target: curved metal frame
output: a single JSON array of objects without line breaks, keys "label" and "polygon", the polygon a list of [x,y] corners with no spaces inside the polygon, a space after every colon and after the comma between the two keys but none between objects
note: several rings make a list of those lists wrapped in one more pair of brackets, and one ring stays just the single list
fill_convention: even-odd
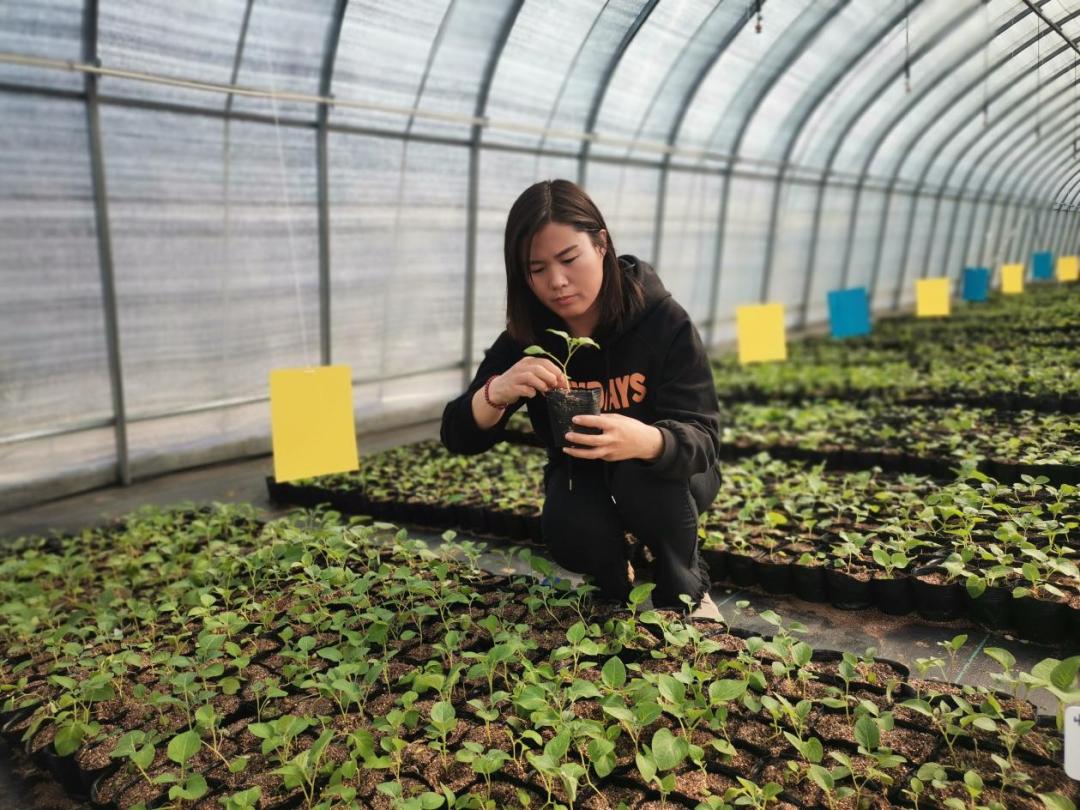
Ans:
[{"label": "curved metal frame", "polygon": [[[999,195],[1008,180],[1015,176],[1023,179],[1012,184],[1013,193],[1017,200],[1013,213],[1010,231],[1013,235],[1022,211],[1030,215],[1035,200],[1029,193],[1033,183],[1054,165],[1054,160],[1061,161],[1060,152],[1046,149],[1039,151],[1031,150],[1000,174],[993,193]],[[995,256],[1000,255],[1000,242],[1005,232],[1005,228],[1001,228],[995,241]],[[1054,121],[1068,116],[1068,109],[1064,108],[1049,120]],[[1023,248],[1026,244],[1027,232],[1027,224],[1018,241]],[[1028,128],[1024,133],[1020,143],[1026,142],[1033,132],[1033,128]],[[1069,136],[1059,136],[1051,140],[1052,145],[1058,145]],[[990,172],[987,179],[993,176],[995,172]]]},{"label": "curved metal frame", "polygon": [[[955,159],[940,184],[938,192],[935,196],[933,212],[931,216],[932,225],[930,235],[926,243],[923,259],[923,277],[929,272],[929,259],[934,246],[934,238],[936,230],[938,212],[944,192],[953,173],[970,150],[985,136],[990,127],[986,127],[978,136],[965,147]],[[926,164],[920,179],[919,190],[923,188],[923,183],[937,159],[937,149]],[[966,129],[970,122],[964,122],[957,127],[942,144],[942,147]],[[955,225],[955,216],[959,210],[959,204],[954,209],[954,213],[945,244],[947,248],[952,237],[952,230]],[[1051,60],[1066,49],[1063,48],[1050,56]],[[1019,105],[1015,105],[1009,109],[1007,115],[1011,114]],[[999,116],[996,124],[1004,120],[1004,116]],[[946,275],[951,275],[950,271],[946,268]],[[1003,89],[998,95],[1005,94]],[[1040,107],[1040,102],[1036,101],[1036,105]],[[1072,16],[1080,16],[1079,12]],[[1048,83],[1057,78],[1053,77]]]},{"label": "curved metal frame", "polygon": [[[766,302],[772,275],[773,255],[779,220],[780,193],[791,155],[805,126],[818,108],[847,75],[868,55],[889,32],[909,15],[911,9],[906,5],[903,10],[891,19],[883,26],[878,35],[869,39],[864,46],[832,79],[823,86],[794,129],[785,147],[780,168],[772,192],[772,201],[764,261],[762,282],[759,301]],[[921,4],[922,0],[916,0],[915,5]]]},{"label": "curved metal frame", "polygon": [[[724,177],[724,188],[719,211],[717,232],[714,249],[713,274],[710,288],[709,311],[705,344],[708,348],[713,345],[718,321],[717,312],[721,282],[722,258],[732,176],[744,136],[757,110],[780,79],[803,53],[808,44],[818,37],[827,25],[849,4],[851,0],[839,0],[832,8],[818,19],[795,45],[786,60],[780,63],[758,91],[740,122],[729,160],[722,173]],[[710,147],[715,140],[722,124],[721,119],[706,142]]]},{"label": "curved metal frame", "polygon": [[601,80],[598,84],[591,103],[585,127],[586,137],[583,141],[578,158],[579,163],[578,184],[584,188],[586,184],[587,170],[591,140],[604,98],[616,71],[627,50],[639,31],[658,4],[660,0],[648,0],[624,35],[609,61]]},{"label": "curved metal frame", "polygon": [[[1033,153],[1033,161],[1040,164],[1031,171],[1019,176],[1025,178],[1018,184],[1022,189],[1022,194],[1031,202],[1032,210],[1048,211],[1048,206],[1038,206],[1037,202],[1056,182],[1060,182],[1061,176],[1069,171],[1069,167],[1076,164],[1071,152],[1071,138],[1069,133],[1062,133],[1052,141],[1052,148]],[[1019,165],[1002,175],[1002,184],[1008,176],[1019,174]],[[1067,109],[1062,117],[1068,120]]]},{"label": "curved metal frame", "polygon": [[[1027,111],[1022,109],[1028,99],[1023,98],[1012,104],[996,121],[994,125],[988,127],[973,140],[966,149],[962,150],[959,157],[950,169],[945,179],[945,183],[963,158],[979,141],[988,136],[990,131],[1016,117],[1016,111],[1021,109],[1021,114]],[[981,166],[1000,144],[994,143],[989,145],[971,165],[961,187],[961,196],[962,189],[966,189],[976,167]],[[1015,143],[1023,143],[1031,132],[1032,127],[1026,126],[1012,134],[1017,135]],[[982,193],[986,185],[985,181],[979,192],[975,194],[973,201],[976,206],[982,204],[984,198]],[[1068,113],[1068,101],[1064,104],[1060,105],[1056,108],[1066,114]],[[995,190],[995,194],[991,195],[991,199],[997,198],[1000,193],[1000,184]],[[1051,78],[1051,82],[1057,79],[1062,73],[1058,73],[1058,75]],[[1003,153],[1010,153],[1017,149],[1011,148]],[[991,171],[985,179],[987,180],[995,173]],[[967,252],[968,243],[963,250]],[[933,158],[927,167],[933,164]],[[968,244],[972,235],[969,233]],[[949,239],[953,235],[950,230]],[[966,254],[961,257],[961,263]],[[1060,138],[1055,138],[1055,142]],[[951,271],[946,273],[951,275]]]},{"label": "curved metal frame", "polygon": [[[827,158],[824,171],[818,185],[806,269],[804,275],[804,292],[800,307],[799,326],[805,325],[808,316],[810,291],[813,279],[816,275],[816,257],[824,193],[830,173],[843,145],[858,122],[885,89],[903,73],[903,68],[898,66],[891,76],[870,94],[838,135]],[[843,287],[847,285],[855,224],[859,203],[869,175],[869,167],[877,151],[894,129],[930,91],[933,83],[927,82],[921,91],[908,98],[902,110],[897,112],[883,130],[866,158],[857,180],[854,199],[849,214],[841,279]],[[947,38],[951,26],[956,24],[969,12],[965,11],[948,20],[916,53],[913,61],[917,61],[931,51]],[[879,238],[877,245],[879,257],[875,264],[870,286],[871,296],[876,284],[876,270],[880,262],[880,249],[884,242]],[[973,49],[950,64],[945,70],[950,70],[978,51]]]},{"label": "curved metal frame", "polygon": [[[899,266],[900,282],[894,291],[893,308],[898,308],[907,275],[907,267],[911,244],[911,234],[920,198],[926,187],[926,179],[936,159],[936,152],[959,135],[967,127],[968,121],[963,121],[948,133],[944,139],[938,141],[929,159],[922,168],[912,196],[913,204],[909,212],[902,239],[903,249]],[[898,178],[907,160],[912,145],[922,139],[926,131],[917,133],[914,139],[905,144],[903,151],[905,156],[897,165],[894,171],[894,178]],[[1043,35],[1038,33],[1033,40],[1014,49],[995,66],[994,70],[1029,48]],[[1000,115],[991,126],[983,129],[976,137],[975,142],[985,137],[1004,118]],[[982,79],[970,83],[968,88],[956,97],[962,97],[979,87]],[[989,100],[995,100],[1009,91],[1012,87],[1002,87]],[[925,278],[928,271],[928,261],[924,260],[921,276]],[[933,232],[927,240],[927,248],[932,248]],[[1023,100],[1010,107],[1009,113],[1015,110]],[[936,206],[930,220],[936,216]],[[1026,71],[1023,75],[1027,75],[1031,71]]]},{"label": "curved metal frame", "polygon": [[[854,226],[862,191],[871,166],[879,151],[893,131],[932,90],[935,85],[931,82],[926,82],[921,89],[912,96],[899,114],[893,116],[889,123],[880,132],[867,154],[859,173],[858,187],[849,217],[848,234],[849,241],[853,238]],[[894,172],[885,189],[886,196],[878,222],[874,258],[869,286],[869,295],[872,303],[875,298],[880,276],[885,240],[885,224],[899,178],[898,172]],[[952,60],[946,71],[950,71],[977,54],[983,45],[968,48],[959,58]],[[996,30],[995,37],[1023,19],[1025,15],[1017,15]],[[846,250],[843,277],[846,284],[850,263],[850,250]],[[960,98],[965,94],[955,94],[939,108],[946,108]],[[913,141],[909,141],[902,149],[907,150]],[[804,300],[804,314],[809,302]],[[839,142],[836,148],[837,154],[840,147]],[[896,307],[896,297],[892,306]]]},{"label": "curved metal frame", "polygon": [[[959,204],[954,209],[946,239],[946,266],[961,266],[965,260],[970,244],[970,238],[973,230],[972,223],[969,223],[968,234],[963,247],[959,262],[955,265],[950,263],[955,228],[959,213]],[[982,163],[989,153],[994,150],[991,144],[969,167],[960,186],[960,195],[963,196],[975,171]],[[974,147],[974,141],[963,153],[956,158],[942,182],[942,187],[947,186],[952,174],[957,169],[969,150]],[[974,202],[973,214],[982,201],[977,195]],[[1068,20],[1080,15],[1080,11],[1069,16]],[[959,277],[959,268],[956,273]]]},{"label": "curved metal frame", "polygon": [[[673,146],[694,98],[700,88],[719,60],[746,25],[755,15],[752,7],[748,6],[739,24],[731,28],[727,35],[722,38],[716,49],[687,87],[676,113],[673,117],[665,141],[669,147]],[[664,153],[661,163],[654,228],[654,250],[655,258],[659,263],[662,244],[663,221],[665,217],[667,188],[672,158],[671,151]],[[717,8],[726,1],[721,0]],[[763,7],[766,0],[762,0]]]},{"label": "curved metal frame", "polygon": [[[1027,248],[1032,215],[1035,210],[1035,198],[1029,193],[1031,188],[1045,173],[1054,169],[1069,158],[1062,159],[1059,151],[1055,152],[1046,150],[1038,151],[1033,150],[1024,155],[1004,172],[1000,176],[995,187],[995,194],[999,194],[1007,179],[1016,176],[1023,178],[1020,182],[1013,184],[1015,202],[1013,208],[1013,216],[1008,230],[1011,240],[1015,238],[1019,220],[1024,217],[1023,230],[1015,241],[1019,246],[1016,251],[1023,255]],[[999,231],[995,243],[995,255],[1000,255],[1000,242],[1007,228],[1002,227]],[[1052,139],[1054,144],[1060,144],[1068,135]],[[1024,140],[1028,139],[1033,131],[1033,127],[1026,130]]]},{"label": "curved metal frame", "polygon": [[[478,220],[479,158],[482,124],[478,122],[472,126],[469,150],[465,282],[462,363],[464,386],[468,386],[472,376],[472,360],[473,356],[476,267],[476,253]],[[498,36],[488,56],[488,60],[480,82],[474,113],[476,119],[482,120],[486,111],[491,84],[501,56],[525,0],[513,0],[512,6],[508,9]]]},{"label": "curved metal frame", "polygon": [[[991,142],[969,166],[960,187],[959,196],[963,198],[976,169],[980,167],[989,156],[994,152],[1001,142]],[[956,158],[942,182],[942,188],[946,187],[952,175],[967,155],[981,139],[977,138],[968,145]],[[946,261],[948,267],[951,256],[951,247],[955,233],[955,227],[960,207],[959,203],[954,209],[952,220],[946,238],[946,244],[947,248]],[[964,244],[958,265],[962,265],[966,258],[970,247],[970,241],[974,228],[971,222]],[[986,185],[985,181],[973,198],[975,209],[984,202],[983,193]],[[1002,124],[1020,105],[1014,104],[1006,110],[1004,115],[998,117],[995,125]],[[1079,12],[1072,16],[1080,16]]]}]

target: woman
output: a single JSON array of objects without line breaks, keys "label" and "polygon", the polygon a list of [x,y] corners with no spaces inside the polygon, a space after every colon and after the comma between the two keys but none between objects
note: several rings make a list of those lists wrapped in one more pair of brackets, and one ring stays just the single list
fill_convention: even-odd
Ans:
[{"label": "woman", "polygon": [[[718,616],[708,592],[709,576],[698,547],[697,517],[713,500],[720,485],[718,404],[708,359],[694,325],[648,264],[630,255],[617,257],[602,214],[583,190],[567,180],[537,182],[522,193],[509,211],[504,241],[507,288],[507,328],[488,351],[467,391],[444,408],[440,438],[449,451],[470,454],[483,452],[499,441],[508,417],[525,403],[534,429],[547,447],[549,459],[544,472],[545,499],[541,521],[544,540],[553,558],[567,569],[591,576],[605,597],[625,602],[633,583],[624,536],[628,531],[645,544],[654,556],[655,588],[651,597],[655,607],[684,609],[680,595],[688,596],[697,616]],[[559,366],[547,358],[522,353],[525,347],[536,343],[558,357],[566,357],[565,342],[545,329],[558,328],[576,337],[591,336],[601,348],[577,351],[568,369],[576,387],[600,387],[603,413],[573,417],[575,425],[599,430],[598,434],[570,431],[565,438],[575,446],[556,448],[543,394],[569,385]]]}]

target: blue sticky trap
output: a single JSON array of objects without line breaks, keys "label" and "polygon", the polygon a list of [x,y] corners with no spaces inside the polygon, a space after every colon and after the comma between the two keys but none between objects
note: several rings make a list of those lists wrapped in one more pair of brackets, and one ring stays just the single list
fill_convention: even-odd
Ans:
[{"label": "blue sticky trap", "polygon": [[831,291],[827,294],[831,333],[834,338],[842,338],[869,334],[871,330],[868,295],[865,287],[854,288]]},{"label": "blue sticky trap", "polygon": [[985,301],[988,299],[990,284],[990,272],[988,268],[980,267],[972,267],[964,269],[962,299],[970,302]]},{"label": "blue sticky trap", "polygon": [[1040,280],[1049,280],[1053,278],[1053,257],[1052,253],[1048,251],[1034,253],[1032,257],[1032,278]]}]

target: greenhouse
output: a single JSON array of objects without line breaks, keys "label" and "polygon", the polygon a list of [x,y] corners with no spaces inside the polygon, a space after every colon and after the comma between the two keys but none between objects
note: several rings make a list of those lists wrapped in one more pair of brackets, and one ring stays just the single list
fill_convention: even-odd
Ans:
[{"label": "greenhouse", "polygon": [[0,0],[0,750],[0,808],[494,810],[1077,809],[1080,782],[1080,0],[201,0]]}]

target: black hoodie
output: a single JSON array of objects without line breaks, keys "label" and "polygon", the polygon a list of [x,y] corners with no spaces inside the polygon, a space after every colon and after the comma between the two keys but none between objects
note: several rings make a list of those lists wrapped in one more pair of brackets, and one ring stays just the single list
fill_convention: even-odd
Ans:
[{"label": "black hoodie", "polygon": [[[601,387],[602,411],[626,415],[657,427],[663,436],[663,451],[653,462],[639,461],[660,477],[683,480],[716,466],[720,445],[718,402],[708,358],[697,331],[687,313],[668,293],[652,266],[633,256],[619,256],[620,267],[643,280],[645,299],[643,310],[618,333],[598,339],[601,350],[584,347],[576,352],[568,369],[574,386]],[[454,453],[475,454],[485,451],[500,441],[507,419],[525,403],[534,431],[548,448],[549,464],[571,458],[554,445],[544,397],[523,398],[506,410],[498,423],[487,430],[478,427],[472,414],[472,397],[491,375],[504,373],[524,356],[523,348],[504,331],[487,352],[466,392],[446,405],[442,418],[441,439],[445,447]],[[550,323],[541,323],[537,343],[560,358],[565,355],[565,341],[543,330],[549,326],[566,330],[565,324],[551,312]]]}]

